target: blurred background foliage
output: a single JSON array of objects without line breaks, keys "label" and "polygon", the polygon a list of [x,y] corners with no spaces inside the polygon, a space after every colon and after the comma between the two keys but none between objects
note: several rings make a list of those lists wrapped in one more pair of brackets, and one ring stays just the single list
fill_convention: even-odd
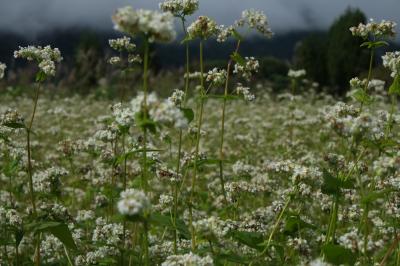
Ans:
[{"label": "blurred background foliage", "polygon": [[[368,51],[359,47],[363,40],[352,37],[349,28],[367,20],[365,16],[359,9],[349,9],[337,19],[327,31],[295,31],[277,35],[269,40],[256,36],[246,40],[241,47],[241,55],[246,56],[255,56],[260,62],[260,71],[256,79],[271,81],[274,90],[278,91],[287,87],[289,83],[287,76],[289,68],[307,70],[307,78],[320,84],[318,90],[341,96],[345,94],[349,87],[348,80],[357,75],[366,76],[368,65]],[[48,87],[67,93],[75,93],[86,94],[94,92],[100,97],[122,97],[127,92],[131,93],[141,86],[140,80],[141,76],[140,68],[134,69],[127,75],[123,75],[116,69],[108,64],[108,60],[113,54],[108,45],[108,39],[119,37],[115,31],[105,32],[79,28],[70,28],[38,35],[34,40],[25,39],[22,35],[6,32],[0,32],[0,38],[3,42],[0,46],[0,61],[5,62],[8,66],[6,78],[0,84],[0,91],[6,90],[14,94],[22,93],[25,87],[29,86],[35,72],[32,66],[13,59],[13,52],[18,46],[50,44],[60,49],[64,58],[56,78]],[[152,45],[151,64],[154,90],[161,94],[167,94],[173,89],[182,87],[182,81],[180,77],[183,72],[185,51],[181,45],[178,37],[176,42],[170,44]],[[227,60],[234,49],[234,42],[218,43],[213,40],[207,42],[205,48],[207,61],[205,69],[225,68]],[[197,55],[197,44],[191,43],[191,70],[195,72],[198,68]],[[388,73],[379,67],[374,69],[374,78],[390,81]],[[380,62],[380,56],[387,51],[383,49],[376,56],[376,62]],[[399,45],[393,42],[389,49],[394,50],[399,49]],[[139,48],[141,40],[135,40]]]}]

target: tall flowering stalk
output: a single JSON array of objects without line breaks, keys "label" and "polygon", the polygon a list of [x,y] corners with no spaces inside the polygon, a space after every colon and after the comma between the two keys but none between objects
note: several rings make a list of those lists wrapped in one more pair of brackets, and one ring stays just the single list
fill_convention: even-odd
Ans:
[{"label": "tall flowering stalk", "polygon": [[[132,36],[139,34],[143,37],[144,54],[143,55],[143,83],[142,87],[143,91],[143,99],[140,112],[136,114],[136,121],[143,131],[142,156],[142,160],[141,164],[142,168],[141,178],[142,188],[147,195],[148,191],[148,159],[147,155],[148,135],[148,131],[154,129],[154,123],[149,115],[148,100],[148,83],[149,61],[149,44],[156,41],[159,42],[167,42],[171,41],[175,38],[176,34],[173,28],[173,15],[169,12],[164,12],[162,13],[155,11],[139,9],[135,10],[131,7],[128,6],[123,8],[118,9],[112,17],[116,29]],[[150,265],[149,254],[149,249],[148,234],[149,226],[146,218],[143,224],[143,242],[144,249],[142,252],[145,258],[145,265]]]},{"label": "tall flowering stalk", "polygon": [[[391,38],[395,36],[395,31],[396,23],[390,21],[382,20],[379,24],[372,19],[370,19],[369,23],[365,24],[361,23],[355,27],[351,27],[350,30],[353,36],[357,36],[363,38],[365,42],[361,46],[370,49],[370,58],[368,76],[363,89],[358,91],[358,95],[360,95],[356,98],[360,103],[360,113],[362,112],[364,104],[370,102],[369,96],[367,91],[372,77],[372,71],[375,54],[375,50],[380,47],[389,45],[385,40]],[[369,221],[368,215],[370,207],[368,201],[364,204],[364,212],[362,218],[364,225],[359,227],[364,229],[364,247],[363,251],[366,258],[368,258],[368,245],[369,229],[368,225]],[[365,191],[374,191],[375,187],[373,182],[370,187],[361,190]],[[392,102],[392,113],[393,111],[393,100]]]},{"label": "tall flowering stalk", "polygon": [[135,10],[131,7],[127,6],[116,11],[112,18],[115,25],[115,29],[133,36],[138,34],[143,36],[144,55],[143,56],[143,94],[142,111],[136,116],[141,120],[139,124],[143,128],[142,176],[142,187],[147,193],[148,189],[148,168],[147,153],[148,131],[151,126],[151,120],[148,113],[148,78],[149,56],[149,43],[156,42],[167,42],[171,41],[175,38],[176,34],[173,28],[173,15],[169,12],[162,13],[155,11],[139,9]]},{"label": "tall flowering stalk", "polygon": [[[181,0],[167,0],[159,5],[160,9],[166,12],[171,12],[175,17],[180,19],[182,27],[184,34],[184,40],[188,39],[188,34],[185,22],[186,22],[186,16],[192,15],[198,8],[199,4],[198,0],[191,0],[187,1]],[[186,106],[189,84],[190,63],[189,48],[189,40],[184,42],[186,55],[185,66],[184,87],[183,100],[182,97],[182,93],[175,91],[173,99],[178,99],[178,102],[174,101],[179,105],[180,108],[185,108]],[[183,131],[181,128],[179,131],[178,149],[178,153],[176,170],[176,174],[179,175],[181,168],[182,145],[183,137]],[[176,228],[177,224],[178,193],[179,186],[177,182],[175,182],[173,195],[174,195],[173,219],[173,223]],[[177,229],[174,229],[174,253],[177,254]]]},{"label": "tall flowering stalk", "polygon": [[[51,46],[41,47],[29,46],[27,47],[20,47],[20,49],[14,52],[14,58],[22,58],[30,61],[34,61],[38,64],[39,70],[36,76],[36,85],[34,90],[33,109],[28,125],[25,126],[26,134],[27,166],[29,181],[29,191],[33,213],[36,219],[37,211],[34,188],[33,187],[33,173],[32,158],[31,135],[39,97],[40,90],[43,82],[49,77],[55,75],[56,71],[56,63],[62,62],[61,52],[56,48],[52,49]],[[36,243],[35,260],[36,265],[40,265],[40,235],[39,235]]]},{"label": "tall flowering stalk", "polygon": [[369,23],[365,24],[361,23],[357,26],[351,27],[350,30],[353,36],[361,37],[365,41],[361,45],[361,47],[367,47],[370,51],[369,69],[368,72],[367,80],[364,87],[358,91],[358,99],[361,105],[360,110],[362,111],[363,107],[368,101],[369,97],[368,92],[368,87],[372,77],[372,70],[374,62],[375,56],[375,50],[380,47],[389,45],[385,40],[395,36],[395,31],[396,23],[390,21],[382,20],[379,24],[372,19],[370,19]]},{"label": "tall flowering stalk", "polygon": [[201,134],[201,130],[203,122],[203,117],[204,105],[206,97],[207,91],[205,90],[204,69],[204,64],[203,60],[204,52],[204,41],[218,33],[218,29],[217,25],[214,20],[204,16],[201,16],[189,26],[187,31],[190,39],[200,38],[199,49],[200,73],[200,79],[199,98],[200,102],[199,111],[197,118],[197,130],[195,143],[194,166],[194,172],[192,176],[191,183],[191,189],[189,201],[189,220],[192,238],[191,243],[192,250],[196,250],[196,239],[195,230],[193,226],[193,208],[194,192],[197,178],[198,170],[199,151],[200,145]]},{"label": "tall flowering stalk", "polygon": [[[237,40],[234,52],[228,62],[226,70],[226,76],[224,88],[223,106],[221,112],[220,146],[219,147],[219,175],[224,201],[227,202],[226,197],[223,162],[225,158],[223,149],[224,145],[225,125],[226,107],[228,98],[230,75],[233,62],[235,61],[239,64],[235,65],[234,73],[241,73],[246,79],[250,78],[251,72],[258,71],[258,63],[254,60],[246,60],[244,63],[239,54],[240,45],[243,39],[237,31],[236,28],[246,26],[250,29],[254,29],[267,37],[271,37],[272,33],[268,26],[267,18],[263,12],[251,9],[242,11],[242,16],[240,20],[236,21],[235,25],[226,28],[220,27],[220,31],[217,40],[219,42],[225,42],[229,36],[234,36]],[[236,91],[240,94],[243,94],[246,100],[252,100],[254,96],[250,96],[249,90],[240,89]],[[241,88],[245,88],[239,84]]]}]

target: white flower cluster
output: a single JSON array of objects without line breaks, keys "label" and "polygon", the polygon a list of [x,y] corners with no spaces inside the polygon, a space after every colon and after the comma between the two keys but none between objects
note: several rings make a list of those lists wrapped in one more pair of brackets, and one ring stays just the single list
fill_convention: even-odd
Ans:
[{"label": "white flower cluster", "polygon": [[152,119],[157,122],[161,123],[170,124],[174,126],[175,128],[180,129],[184,129],[188,127],[188,121],[184,115],[184,113],[172,102],[168,100],[166,100],[162,102],[155,108],[150,108],[149,113]]},{"label": "white flower cluster", "polygon": [[95,214],[94,211],[90,210],[79,210],[75,218],[77,222],[84,222],[92,220],[95,218]]},{"label": "white flower cluster", "polygon": [[127,127],[131,126],[134,122],[134,118],[135,114],[132,110],[131,108],[124,108],[121,103],[116,103],[118,104],[112,105],[111,109],[116,123],[120,126]]},{"label": "white flower cluster", "polygon": [[198,10],[199,6],[199,0],[165,0],[164,2],[159,4],[160,9],[165,12],[171,12],[174,16],[179,17],[187,16],[191,15],[196,11]]},{"label": "white flower cluster", "polygon": [[228,38],[234,34],[235,28],[234,26],[230,26],[226,27],[224,25],[220,25],[219,28],[219,33],[217,37],[217,42],[221,42],[219,43],[225,42]]},{"label": "white flower cluster", "polygon": [[122,224],[114,223],[107,223],[105,219],[100,217],[96,219],[96,227],[93,232],[92,241],[96,243],[104,243],[108,245],[116,246],[122,243],[123,237],[123,226]]},{"label": "white flower cluster", "polygon": [[178,106],[183,102],[185,94],[184,91],[177,89],[175,89],[173,93],[168,99],[168,101],[172,102],[175,106]]},{"label": "white flower cluster", "polygon": [[388,52],[383,56],[382,57],[383,62],[383,66],[387,68],[391,71],[391,75],[393,78],[400,75],[400,51],[395,51],[397,52]]},{"label": "white flower cluster", "polygon": [[207,73],[206,80],[207,82],[211,82],[214,86],[221,86],[225,83],[227,75],[227,74],[226,70],[219,70],[218,68],[214,68]]},{"label": "white flower cluster", "polygon": [[259,69],[259,61],[257,60],[253,57],[245,57],[245,62],[241,63],[236,63],[234,67],[233,73],[241,75],[243,78],[249,81],[251,78],[253,73],[257,73]]},{"label": "white flower cluster", "polygon": [[370,19],[369,23],[365,24],[361,23],[357,26],[351,27],[350,30],[353,36],[357,36],[366,39],[371,35],[377,37],[394,37],[396,33],[395,30],[396,24],[395,22],[383,20],[379,23],[376,22],[372,19]]},{"label": "white flower cluster", "polygon": [[115,50],[121,52],[125,51],[128,52],[132,52],[135,50],[136,46],[134,43],[131,43],[131,38],[124,36],[125,37],[114,39],[110,39],[109,42],[110,47]]},{"label": "white flower cluster", "polygon": [[174,255],[168,256],[166,260],[160,265],[162,266],[212,266],[214,265],[213,260],[210,256],[202,257],[199,256],[190,252],[186,254],[182,255]]},{"label": "white flower cluster", "polygon": [[56,193],[56,194],[61,192],[61,187],[62,185],[61,178],[66,176],[68,175],[68,171],[63,168],[57,167],[51,167],[43,171],[35,173],[33,177],[33,183],[35,191],[38,191],[44,193]]},{"label": "white flower cluster", "polygon": [[201,16],[191,24],[187,29],[189,37],[193,39],[196,38],[207,39],[211,37],[216,36],[219,32],[219,28],[214,20],[206,16]]},{"label": "white flower cluster", "polygon": [[2,207],[0,207],[0,224],[2,227],[6,225],[16,227],[21,227],[22,223],[22,219],[15,209],[6,209]]},{"label": "white flower cluster", "polygon": [[365,85],[366,87],[368,81],[367,80],[367,79],[360,80],[358,77],[354,77],[356,78],[352,78],[349,82],[351,88],[354,89],[365,88]]},{"label": "white flower cluster", "polygon": [[288,72],[288,77],[291,78],[296,79],[302,77],[306,75],[306,70],[303,69],[297,70],[290,69]]},{"label": "white flower cluster", "polygon": [[49,45],[44,47],[39,46],[35,47],[36,46],[19,47],[20,50],[14,51],[14,58],[24,58],[30,61],[34,60],[38,63],[38,67],[47,75],[55,76],[55,63],[58,63],[62,61],[61,53],[58,48],[53,48]]},{"label": "white flower cluster", "polygon": [[118,203],[118,209],[121,214],[129,216],[134,216],[141,215],[145,214],[150,211],[151,207],[150,199],[149,199],[143,191],[135,189],[128,189],[122,192],[121,192],[120,196],[121,198]]},{"label": "white flower cluster", "polygon": [[255,95],[251,93],[250,94],[250,89],[249,87],[245,87],[240,83],[239,82],[236,89],[236,93],[243,96],[245,100],[250,102],[251,101],[255,100]]},{"label": "white flower cluster", "polygon": [[1,80],[4,76],[5,72],[5,70],[7,67],[5,64],[0,62],[0,78]]},{"label": "white flower cluster", "polygon": [[3,125],[18,124],[22,124],[24,123],[24,119],[18,111],[16,110],[11,109],[7,109],[0,117],[0,124]]},{"label": "white flower cluster", "polygon": [[208,239],[215,237],[222,238],[229,232],[229,227],[225,226],[225,223],[217,217],[213,216],[211,216],[206,218],[198,220],[193,222],[193,226],[197,234],[198,234]]},{"label": "white flower cluster", "polygon": [[144,34],[148,37],[150,42],[158,41],[159,42],[168,42],[172,41],[176,37],[176,33],[174,29],[173,19],[173,15],[169,12],[161,13],[157,11],[139,9],[135,10],[131,6],[127,6],[122,8],[118,9],[112,17],[112,19],[115,25],[115,29],[120,31],[131,35],[140,34]]},{"label": "white flower cluster", "polygon": [[106,258],[110,257],[114,257],[118,255],[119,254],[119,250],[117,248],[113,247],[106,246],[102,246],[97,249],[98,250],[88,252],[84,255],[80,255],[75,258],[75,262],[76,266],[99,265],[98,264],[103,260]]},{"label": "white flower cluster", "polygon": [[120,64],[121,62],[121,58],[117,56],[113,56],[115,57],[111,57],[109,60],[109,64],[114,65]]},{"label": "white flower cluster", "polygon": [[270,28],[269,28],[267,16],[265,15],[263,11],[251,9],[247,10],[242,11],[242,17],[235,23],[237,27],[242,27],[246,25],[250,28],[254,29],[258,31],[265,36],[270,37],[272,37],[273,34]]}]

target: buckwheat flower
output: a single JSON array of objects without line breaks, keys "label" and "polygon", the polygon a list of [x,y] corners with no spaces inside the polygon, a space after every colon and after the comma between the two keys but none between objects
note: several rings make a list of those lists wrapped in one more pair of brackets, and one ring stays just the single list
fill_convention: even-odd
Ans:
[{"label": "buckwheat flower", "polygon": [[168,99],[171,102],[176,106],[178,106],[183,102],[185,94],[184,91],[177,89],[175,89],[173,93]]},{"label": "buckwheat flower", "polygon": [[387,68],[391,71],[391,77],[396,78],[394,77],[399,76],[400,72],[400,51],[397,51],[393,52],[388,52],[383,56],[382,57],[383,62],[383,66]]},{"label": "buckwheat flower", "polygon": [[249,81],[254,73],[257,73],[259,69],[259,61],[257,60],[253,57],[245,57],[245,61],[246,62],[242,63],[237,62],[234,67],[233,73],[238,74],[241,76],[245,79]]},{"label": "buckwheat flower", "polygon": [[95,218],[95,214],[94,211],[90,210],[79,210],[75,218],[77,222],[85,222],[91,220],[93,220]]},{"label": "buckwheat flower", "polygon": [[267,37],[272,37],[273,34],[270,28],[269,29],[268,21],[267,17],[264,12],[259,10],[250,9],[248,10],[244,10],[242,13],[242,17],[235,23],[237,27],[242,27],[246,25],[250,28],[256,30],[262,34]]},{"label": "buckwheat flower", "polygon": [[226,79],[227,74],[226,70],[220,70],[216,68],[214,68],[207,73],[206,80],[207,82],[211,82],[214,86],[220,86],[224,84]]},{"label": "buckwheat flower", "polygon": [[164,2],[159,4],[159,8],[163,11],[166,12],[171,12],[174,16],[179,17],[187,16],[191,15],[196,11],[198,10],[199,5],[199,1],[197,0],[165,0]]},{"label": "buckwheat flower", "polygon": [[131,126],[134,122],[134,118],[135,114],[132,110],[131,108],[127,108],[123,107],[121,103],[117,103],[117,104],[111,106],[112,113],[116,123],[120,126],[127,127]]},{"label": "buckwheat flower", "polygon": [[123,215],[130,216],[138,216],[145,215],[149,212],[151,208],[151,204],[149,199],[143,191],[135,189],[128,189],[124,191],[122,191],[120,196],[121,198],[118,203],[118,208],[119,212]]},{"label": "buckwheat flower", "polygon": [[35,173],[33,177],[33,183],[35,190],[43,193],[47,193],[60,194],[61,192],[62,181],[61,180],[62,178],[67,176],[68,175],[68,171],[63,168],[57,167],[51,167],[47,169],[46,170]]},{"label": "buckwheat flower", "polygon": [[174,29],[173,19],[173,15],[169,12],[161,13],[157,11],[138,9],[136,10],[129,6],[118,9],[112,17],[116,30],[132,35],[140,34],[144,34],[148,37],[150,42],[168,42],[172,41],[176,37],[176,33]]},{"label": "buckwheat flower", "polygon": [[0,62],[0,78],[1,80],[4,76],[5,72],[5,70],[7,67],[5,64]]},{"label": "buckwheat flower", "polygon": [[357,77],[353,78],[349,81],[349,83],[351,88],[354,89],[364,88],[366,85],[367,81],[366,79],[362,80],[361,80]]},{"label": "buckwheat flower", "polygon": [[168,100],[162,102],[157,106],[149,110],[149,114],[156,122],[168,124],[172,124],[175,128],[180,129],[184,129],[188,127],[188,121],[181,110],[175,106],[175,104]]},{"label": "buckwheat flower", "polygon": [[4,113],[0,115],[0,125],[5,125],[3,126],[19,124],[21,125],[24,123],[24,119],[20,113],[16,110],[11,109],[7,109]]},{"label": "buckwheat flower", "polygon": [[394,37],[396,34],[395,30],[396,24],[395,22],[383,20],[379,23],[376,22],[372,19],[370,19],[369,23],[365,24],[361,23],[357,26],[352,27],[349,29],[351,32],[353,36],[357,36],[366,39],[371,35],[375,37],[381,38],[390,37]]},{"label": "buckwheat flower", "polygon": [[213,260],[210,256],[202,257],[199,256],[190,252],[190,253],[182,255],[174,255],[168,256],[166,260],[160,265],[162,266],[212,266],[214,265]]},{"label": "buckwheat flower", "polygon": [[113,56],[115,57],[111,57],[109,60],[109,63],[112,65],[116,65],[121,63],[121,58],[117,56]]},{"label": "buckwheat flower", "polygon": [[136,46],[134,43],[131,43],[131,38],[124,36],[125,37],[114,39],[110,39],[109,42],[110,47],[115,50],[121,52],[125,51],[128,52],[132,52],[135,50]]},{"label": "buckwheat flower", "polygon": [[142,63],[142,59],[140,55],[130,54],[128,56],[128,63],[132,63],[130,64],[136,63],[140,63],[138,64]]},{"label": "buckwheat flower", "polygon": [[24,58],[30,61],[36,61],[40,70],[43,71],[46,75],[55,76],[55,63],[58,63],[62,61],[61,53],[58,48],[52,48],[49,45],[44,47],[39,46],[35,47],[36,46],[19,47],[20,50],[14,51],[14,58]]},{"label": "buckwheat flower", "polygon": [[290,78],[297,79],[306,75],[306,70],[303,69],[297,70],[290,69],[288,72],[288,77]]},{"label": "buckwheat flower", "polygon": [[216,23],[215,21],[208,17],[204,16],[201,16],[191,24],[187,29],[189,37],[193,39],[197,38],[204,39],[204,40],[217,35],[219,32],[219,28]]},{"label": "buckwheat flower", "polygon": [[234,34],[235,29],[234,26],[225,27],[224,25],[220,25],[219,28],[219,33],[217,37],[217,42],[223,43],[221,42],[226,42],[227,39]]},{"label": "buckwheat flower", "polygon": [[328,263],[323,261],[321,258],[318,258],[310,262],[309,266],[329,266],[332,265]]},{"label": "buckwheat flower", "polygon": [[245,87],[240,83],[238,83],[238,85],[236,89],[236,93],[243,96],[245,100],[250,102],[251,101],[255,100],[255,95],[251,94],[250,92],[250,88],[246,87]]}]

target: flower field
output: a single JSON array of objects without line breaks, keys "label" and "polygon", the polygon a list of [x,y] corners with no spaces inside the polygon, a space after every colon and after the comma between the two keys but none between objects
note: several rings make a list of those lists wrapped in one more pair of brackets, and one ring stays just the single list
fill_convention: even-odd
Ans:
[{"label": "flower field", "polygon": [[[247,41],[243,29],[257,32],[268,39],[273,35],[264,12],[249,9],[230,27],[221,26],[209,17],[201,16],[188,26],[185,18],[197,11],[199,4],[197,0],[168,0],[160,4],[160,11],[120,8],[111,16],[116,29],[127,36],[109,42],[115,54],[108,62],[122,73],[128,73],[134,64],[142,69],[142,86],[135,96],[124,101],[103,99],[93,96],[63,96],[52,93],[46,89],[62,60],[62,51],[52,47],[28,46],[15,51],[14,57],[19,60],[24,59],[37,66],[37,74],[29,92],[17,96],[6,92],[0,98],[0,265],[160,265],[165,266],[254,265],[400,265],[400,167],[399,116],[397,98],[400,93],[400,52],[387,52],[381,62],[393,79],[390,84],[373,78],[371,67],[368,78],[355,77],[349,81],[350,91],[346,97],[340,98],[316,91],[317,84],[307,79],[305,69],[291,69],[288,74],[290,85],[283,92],[275,93],[271,82],[254,78],[260,67],[257,58],[240,56],[241,43]],[[169,42],[175,38],[174,20],[182,23],[185,36],[182,45],[189,63],[189,43],[197,43],[199,70],[187,62],[181,88],[171,88],[168,99],[156,94],[157,81],[149,70],[149,52],[152,42]],[[370,22],[349,28],[354,37],[365,41],[360,49],[366,49],[371,55],[371,65],[375,55],[395,33],[395,22]],[[205,69],[204,42],[214,38],[220,43],[232,38],[235,44],[225,69]],[[7,66],[0,64],[0,79],[7,75]],[[140,46],[134,43],[134,37],[141,37]]]}]

